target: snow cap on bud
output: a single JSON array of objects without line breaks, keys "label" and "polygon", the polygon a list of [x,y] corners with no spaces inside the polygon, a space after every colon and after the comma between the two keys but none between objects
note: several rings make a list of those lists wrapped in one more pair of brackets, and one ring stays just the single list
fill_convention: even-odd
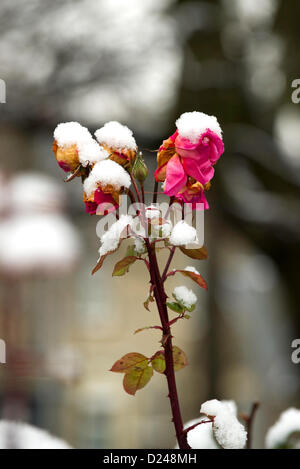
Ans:
[{"label": "snow cap on bud", "polygon": [[133,168],[133,174],[136,179],[142,184],[143,184],[148,175],[148,169],[142,156],[141,152],[140,151],[136,157]]}]

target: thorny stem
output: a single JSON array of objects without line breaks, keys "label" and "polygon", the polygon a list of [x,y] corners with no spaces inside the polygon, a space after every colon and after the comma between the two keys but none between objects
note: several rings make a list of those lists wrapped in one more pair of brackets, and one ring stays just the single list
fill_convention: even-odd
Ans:
[{"label": "thorny stem", "polygon": [[162,278],[159,271],[155,249],[150,243],[148,239],[145,240],[148,252],[149,258],[151,282],[161,322],[163,335],[162,345],[164,346],[166,366],[165,375],[167,379],[168,387],[168,395],[170,402],[172,413],[172,419],[175,428],[177,440],[180,449],[190,449],[187,440],[187,435],[184,431],[177,390],[174,369],[172,343],[172,338],[166,302],[167,297],[164,288]]},{"label": "thorny stem", "polygon": [[[165,352],[166,369],[164,373],[167,379],[168,387],[168,395],[170,402],[172,413],[172,421],[174,425],[178,444],[180,449],[190,449],[187,440],[187,435],[184,431],[176,384],[173,357],[173,353],[172,338],[168,313],[166,302],[167,296],[164,289],[163,280],[159,270],[155,249],[155,245],[151,245],[149,240],[146,236],[145,243],[148,252],[149,262],[149,268],[151,283],[151,289],[154,295],[160,317],[163,337],[162,342]],[[139,202],[141,203],[141,198],[134,175],[131,173],[131,179]],[[172,254],[172,250],[166,267],[164,271],[165,276],[173,257],[175,250]],[[153,204],[157,199],[157,182],[154,188]],[[145,214],[142,212],[142,223],[146,226]],[[144,201],[143,186],[142,188],[142,197]]]}]

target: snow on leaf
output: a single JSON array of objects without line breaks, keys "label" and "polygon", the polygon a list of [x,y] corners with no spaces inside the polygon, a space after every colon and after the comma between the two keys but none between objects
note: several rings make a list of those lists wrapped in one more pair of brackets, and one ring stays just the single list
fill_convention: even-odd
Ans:
[{"label": "snow on leaf", "polygon": [[183,308],[179,303],[175,302],[167,302],[167,306],[173,311],[177,313],[181,313],[185,310]]},{"label": "snow on leaf", "polygon": [[127,393],[131,395],[135,395],[137,391],[141,389],[147,385],[153,375],[153,370],[152,366],[148,366],[141,369],[132,368],[129,372],[125,374],[123,381],[123,385],[124,389]]},{"label": "snow on leaf", "polygon": [[185,270],[176,270],[176,272],[178,272],[187,277],[188,277],[194,281],[201,287],[207,290],[208,288],[206,282],[202,276],[191,271]]},{"label": "snow on leaf", "polygon": [[131,372],[132,370],[139,371],[147,367],[148,365],[148,358],[142,354],[132,352],[134,353],[129,353],[125,355],[120,359],[115,362],[110,371],[114,372],[125,373]]}]

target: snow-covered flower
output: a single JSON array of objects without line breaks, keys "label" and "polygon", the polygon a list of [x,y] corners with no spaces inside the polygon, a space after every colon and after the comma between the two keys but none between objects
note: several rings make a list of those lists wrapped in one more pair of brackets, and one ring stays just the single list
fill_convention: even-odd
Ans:
[{"label": "snow-covered flower", "polygon": [[213,419],[213,431],[216,439],[222,448],[227,449],[243,449],[247,440],[247,434],[243,425],[238,420],[234,412],[234,408],[230,402],[222,402],[215,399],[206,402],[201,406],[200,413],[204,414],[208,417]]},{"label": "snow-covered flower", "polygon": [[208,190],[210,186],[210,182],[214,175],[214,170],[213,166],[224,152],[224,147],[222,139],[222,130],[216,118],[203,113],[194,111],[182,114],[176,122],[177,130],[173,135],[163,142],[158,152],[157,159],[158,167],[155,173],[156,181],[165,182],[164,193],[169,196],[174,196],[184,201],[192,204],[194,208],[201,208],[195,204],[203,203],[205,209],[209,208],[204,194],[204,190]]},{"label": "snow-covered flower", "polygon": [[108,158],[109,157],[109,153],[94,140],[92,138],[90,141],[84,142],[80,142],[78,145],[78,155],[80,163],[83,167],[92,166],[97,163]]},{"label": "snow-covered flower", "polygon": [[54,136],[53,151],[60,167],[66,172],[74,172],[80,164],[78,149],[81,144],[81,146],[94,141],[88,129],[82,126],[77,122],[68,122],[59,124],[54,131]]},{"label": "snow-covered flower", "polygon": [[102,245],[99,250],[100,257],[101,257],[109,252],[113,251],[117,249],[121,238],[123,235],[126,228],[131,226],[133,222],[133,218],[128,215],[121,215],[120,219],[113,223],[109,229],[102,235],[101,240]]},{"label": "snow-covered flower", "polygon": [[73,449],[66,442],[59,438],[53,436],[46,431],[25,423],[4,420],[0,420],[0,449]]},{"label": "snow-covered flower", "polygon": [[196,229],[185,222],[186,221],[180,220],[173,228],[170,238],[170,243],[175,246],[183,246],[189,244],[197,243],[198,242],[197,233]]},{"label": "snow-covered flower", "polygon": [[86,204],[86,212],[92,214],[102,214],[106,211],[110,212],[114,210],[118,207],[120,193],[122,188],[129,188],[131,182],[130,177],[124,168],[115,162],[108,159],[95,164],[89,175],[84,182],[84,201]]},{"label": "snow-covered flower", "polygon": [[116,121],[112,121],[107,123],[101,128],[96,131],[95,134],[97,140],[108,152],[110,156],[110,159],[123,166],[127,164],[128,162],[132,163],[135,159],[137,148],[136,142],[133,136],[132,132],[128,127],[123,125]]},{"label": "snow-covered flower", "polygon": [[197,297],[191,289],[190,291],[187,287],[183,286],[177,286],[173,291],[173,296],[180,305],[185,308],[189,310],[194,307],[197,302]]},{"label": "snow-covered flower", "polygon": [[[282,413],[276,423],[271,427],[269,429],[266,436],[266,448],[269,449],[291,448],[300,449],[300,410],[295,408],[289,408]],[[299,437],[294,440],[290,437],[297,433]]]}]

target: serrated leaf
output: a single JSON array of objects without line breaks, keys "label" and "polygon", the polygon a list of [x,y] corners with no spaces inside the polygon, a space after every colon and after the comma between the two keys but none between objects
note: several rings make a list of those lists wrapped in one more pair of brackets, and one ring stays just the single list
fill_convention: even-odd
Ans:
[{"label": "serrated leaf", "polygon": [[148,366],[148,358],[142,354],[133,352],[134,353],[129,353],[125,355],[120,359],[115,362],[110,371],[114,372],[123,373],[127,373],[133,370],[138,371],[142,370]]},{"label": "serrated leaf", "polygon": [[208,258],[208,254],[206,249],[205,246],[202,247],[198,249],[187,249],[182,246],[180,246],[180,249],[184,254],[193,259],[202,260],[204,260]]},{"label": "serrated leaf", "polygon": [[203,277],[199,274],[197,274],[194,272],[186,270],[176,270],[176,272],[178,272],[185,276],[190,278],[195,282],[201,287],[207,290],[208,288],[206,282]]},{"label": "serrated leaf", "polygon": [[167,302],[167,306],[173,311],[177,313],[181,313],[185,310],[183,308],[179,303],[175,302]]},{"label": "serrated leaf", "polygon": [[183,368],[189,363],[185,354],[179,347],[175,346],[173,346],[173,357],[174,367],[174,371],[178,371]]},{"label": "serrated leaf", "polygon": [[149,307],[149,303],[152,302],[154,302],[155,301],[152,295],[151,294],[148,298],[143,304],[146,310],[150,311]]},{"label": "serrated leaf", "polygon": [[129,266],[133,264],[136,260],[136,257],[134,256],[128,256],[124,258],[116,264],[113,271],[112,276],[122,276],[129,271]]},{"label": "serrated leaf", "polygon": [[152,366],[148,366],[140,370],[133,369],[129,372],[125,374],[123,381],[123,385],[124,389],[127,393],[131,395],[135,395],[137,391],[145,387],[153,376],[153,370]]},{"label": "serrated leaf", "polygon": [[151,361],[153,368],[156,372],[163,374],[165,372],[166,366],[164,353],[163,351],[159,351],[152,357]]}]

